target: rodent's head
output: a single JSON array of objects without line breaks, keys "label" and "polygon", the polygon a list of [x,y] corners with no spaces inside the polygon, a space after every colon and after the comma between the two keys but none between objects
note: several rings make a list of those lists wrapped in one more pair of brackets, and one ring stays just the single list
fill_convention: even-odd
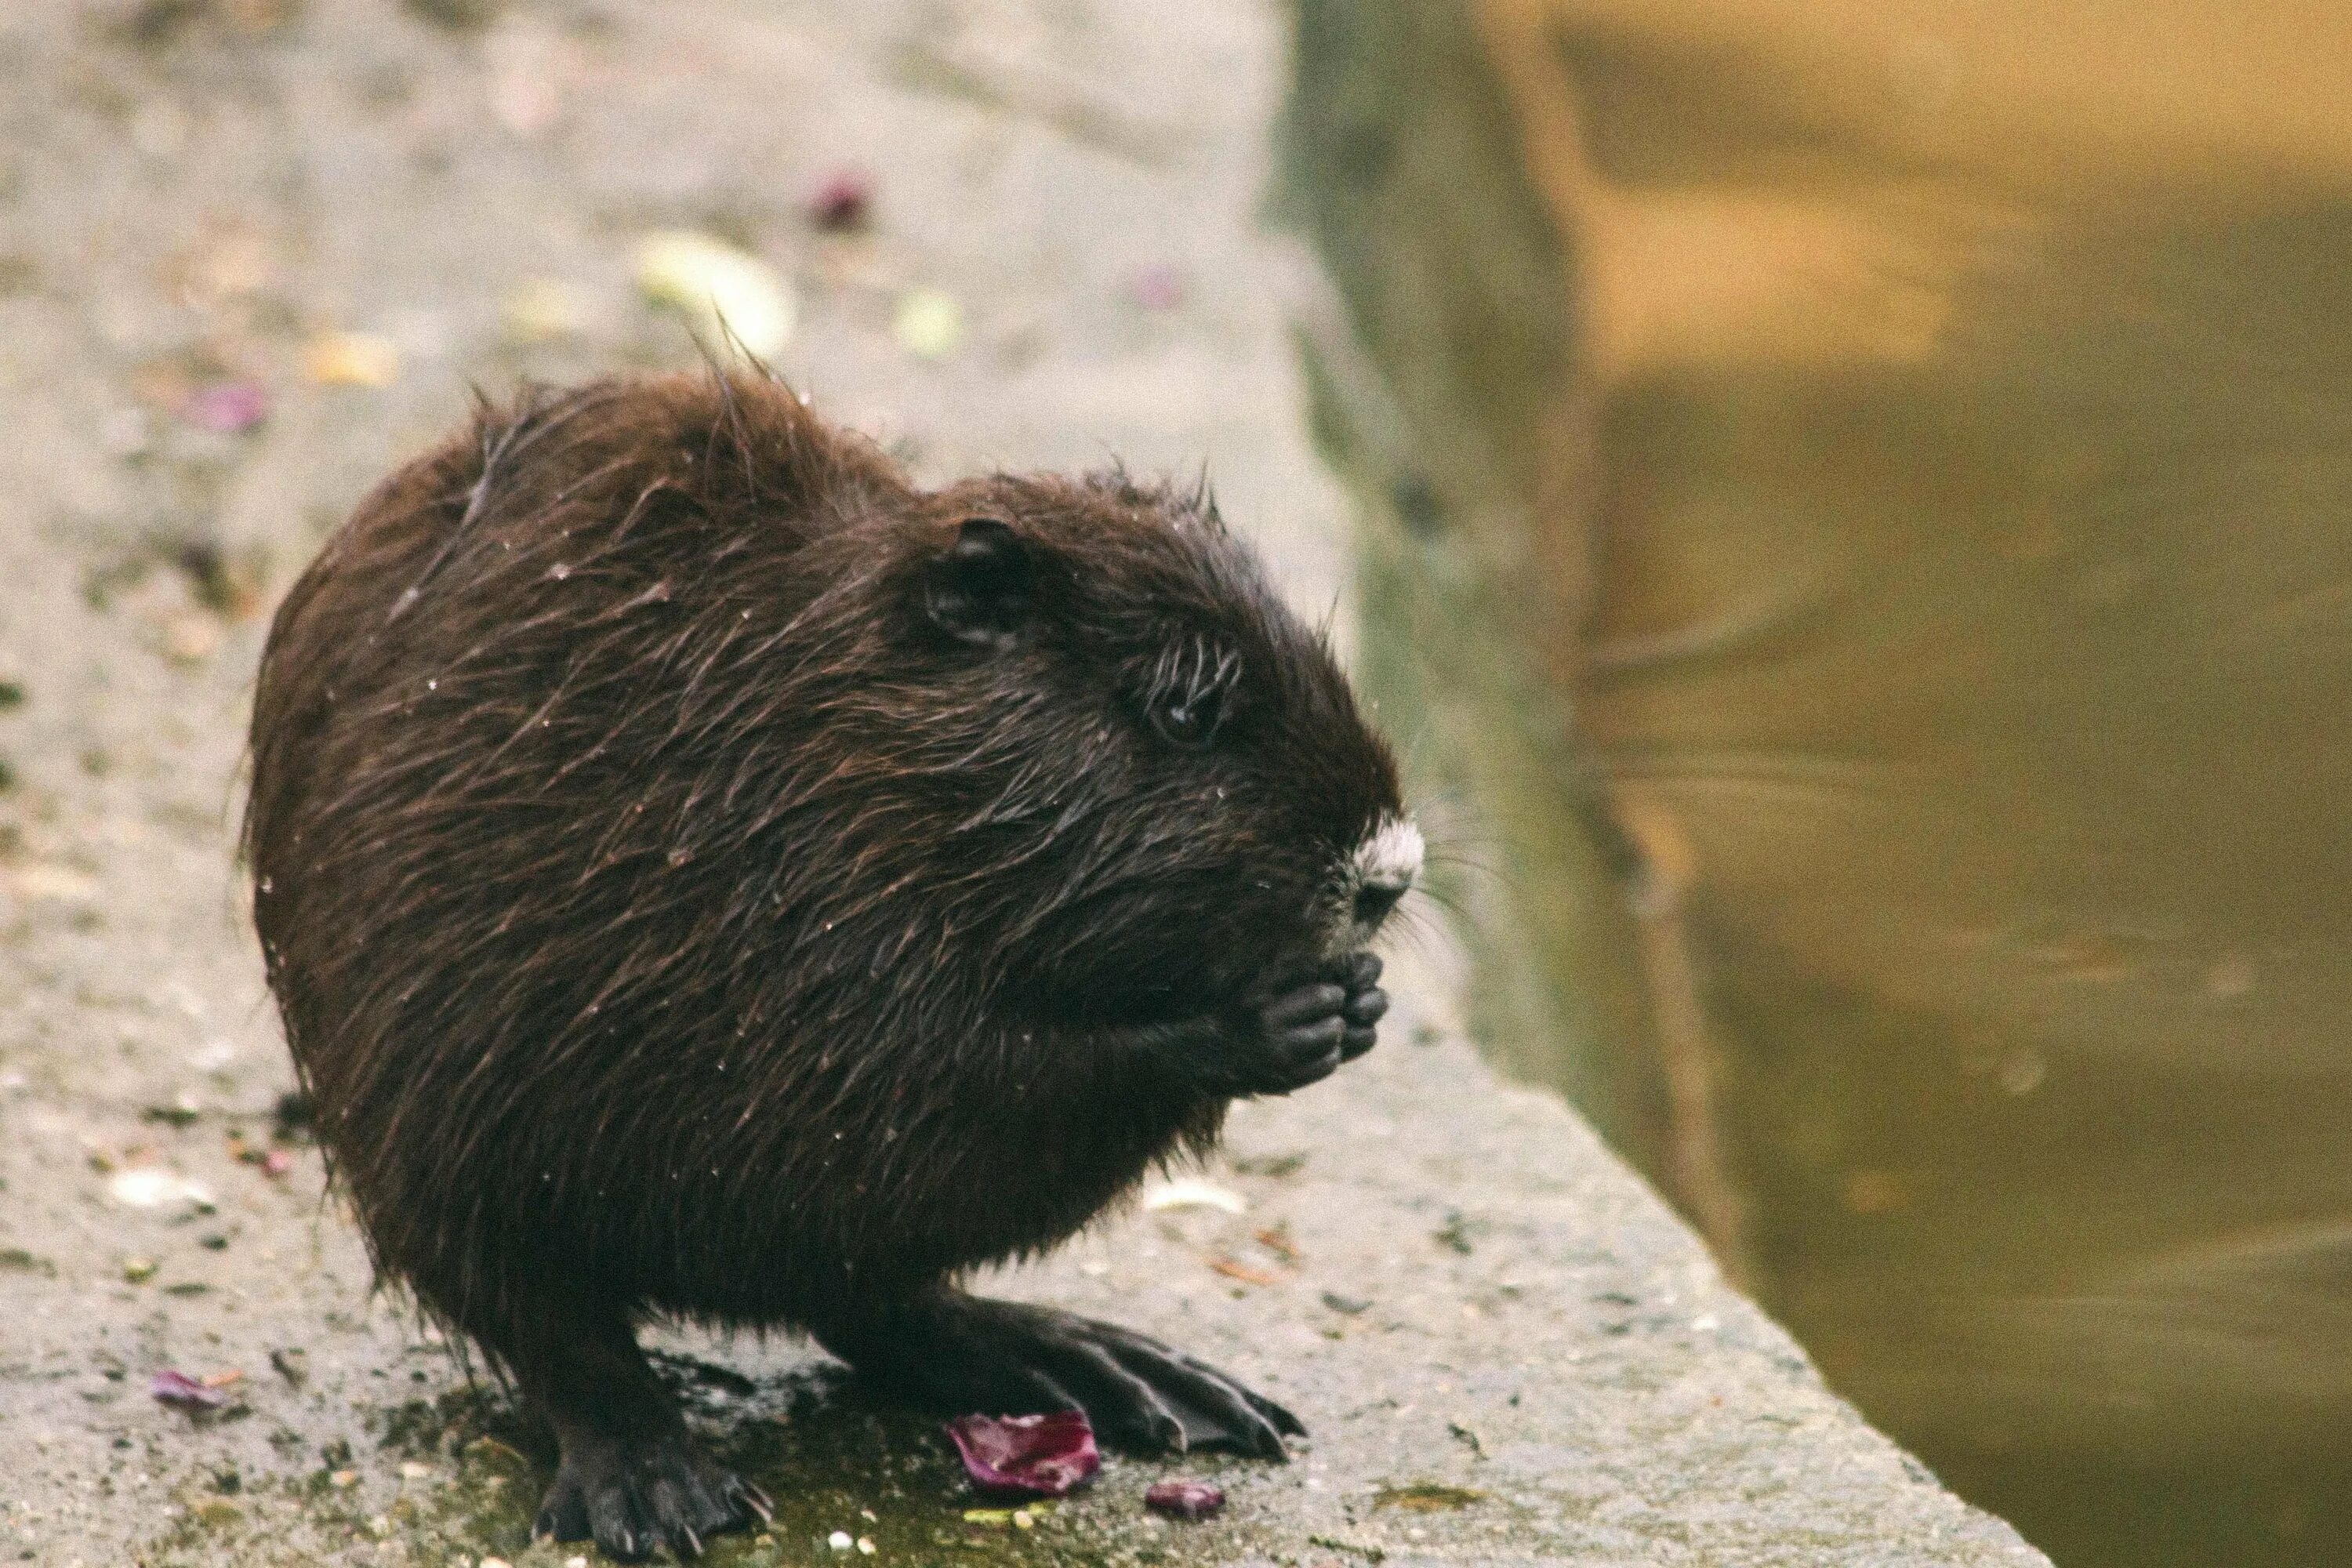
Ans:
[{"label": "rodent's head", "polygon": [[1415,880],[1422,837],[1402,806],[1393,756],[1364,721],[1325,641],[1281,605],[1251,552],[1228,533],[1211,503],[1108,476],[1082,482],[997,477],[929,495],[892,530],[893,559],[879,585],[894,604],[896,731],[874,727],[860,744],[891,751],[890,787],[919,795],[897,803],[932,838],[934,891],[947,896],[952,921],[998,954],[994,978],[1059,1013],[1146,1018],[1229,997],[1276,968],[1364,946]]}]

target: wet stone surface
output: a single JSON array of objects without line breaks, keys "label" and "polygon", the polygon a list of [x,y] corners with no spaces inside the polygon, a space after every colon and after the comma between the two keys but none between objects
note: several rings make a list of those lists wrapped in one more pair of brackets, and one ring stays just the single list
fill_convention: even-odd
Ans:
[{"label": "wet stone surface", "polygon": [[[798,298],[782,370],[933,477],[989,464],[1213,470],[1226,513],[1255,531],[1301,605],[1329,604],[1345,571],[1344,506],[1308,447],[1286,323],[1310,276],[1297,250],[1255,226],[1283,49],[1278,11],[1248,4],[1051,3],[381,5],[353,0],[92,0],[0,9],[0,1561],[97,1564],[565,1563],[579,1548],[527,1547],[523,1531],[549,1472],[545,1439],[382,1296],[300,1131],[275,1114],[289,1080],[230,862],[238,739],[267,605],[368,483],[463,410],[467,386],[691,361],[684,331],[637,297],[629,259],[646,233],[686,228],[758,255]],[[661,1335],[703,1432],[779,1501],[774,1529],[713,1547],[732,1563],[2032,1563],[2012,1534],[1957,1503],[1824,1392],[1789,1341],[1725,1289],[1687,1234],[1552,1100],[1497,1086],[1449,1022],[1449,968],[1433,939],[1398,955],[1398,1013],[1370,1058],[1295,1100],[1243,1107],[1210,1180],[1239,1203],[1136,1209],[995,1287],[1127,1321],[1229,1366],[1301,1414],[1316,1434],[1289,1465],[1110,1460],[1091,1490],[1024,1518],[971,1496],[936,1421],[872,1407],[795,1345]],[[1200,1525],[1148,1515],[1144,1489],[1176,1477],[1213,1481],[1227,1508]],[[859,227],[809,203],[848,165],[870,183]],[[159,1403],[150,1383],[170,1369],[222,1396]]]}]

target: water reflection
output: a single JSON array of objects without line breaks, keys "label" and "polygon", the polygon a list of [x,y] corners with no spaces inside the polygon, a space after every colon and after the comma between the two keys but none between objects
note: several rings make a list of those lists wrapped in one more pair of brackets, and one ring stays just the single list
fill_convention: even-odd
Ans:
[{"label": "water reflection", "polygon": [[[1393,384],[1462,555],[1541,560],[1494,613],[1572,707],[1610,820],[1645,853],[1647,904],[1623,937],[1533,942],[1562,994],[1637,988],[1643,1002],[1588,1024],[1552,1068],[1696,1215],[1851,1397],[2063,1564],[2337,1563],[2352,1552],[2352,120],[2340,108],[2352,11],[2178,3],[2150,7],[1495,0],[1466,6],[1475,35],[1394,34],[1303,6],[1299,159],[1329,201],[1392,199],[1414,236],[1318,216],[1366,340]],[[1423,62],[1385,112],[1443,128],[1486,112],[1435,100],[1499,91],[1521,186],[1562,240],[1560,368],[1537,417],[1393,352],[1411,292],[1370,287],[1420,253],[1478,244],[1492,210],[1412,200],[1412,163],[1345,165],[1313,121],[1402,37]],[[1506,496],[1448,472],[1448,395],[1550,460]],[[1488,803],[1516,838],[1580,836],[1565,774],[1531,787],[1525,749],[1487,768]],[[1406,634],[1437,555],[1411,544],[1385,601]],[[1478,706],[1476,682],[1436,662],[1430,704]],[[1521,886],[1521,913],[1563,895]]]}]

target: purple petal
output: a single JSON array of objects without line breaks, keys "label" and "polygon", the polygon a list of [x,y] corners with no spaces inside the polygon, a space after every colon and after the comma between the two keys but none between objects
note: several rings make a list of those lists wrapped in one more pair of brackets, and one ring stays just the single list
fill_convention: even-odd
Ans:
[{"label": "purple petal", "polygon": [[948,1424],[947,1429],[974,1485],[985,1490],[1062,1497],[1095,1476],[1101,1459],[1086,1414],[1074,1410],[1004,1418],[971,1414]]},{"label": "purple petal", "polygon": [[182,408],[183,416],[191,425],[217,433],[233,434],[244,432],[261,423],[268,416],[269,395],[267,387],[254,381],[230,381],[212,384],[192,393]]},{"label": "purple petal", "polygon": [[809,205],[812,219],[819,227],[835,231],[850,231],[865,227],[869,220],[873,189],[872,178],[861,169],[845,169],[830,174],[813,194]]},{"label": "purple petal", "polygon": [[1130,295],[1138,304],[1148,310],[1172,310],[1183,302],[1187,291],[1184,275],[1176,267],[1156,262],[1140,267],[1130,275],[1129,284]]},{"label": "purple petal", "polygon": [[193,1411],[215,1409],[226,1403],[226,1397],[222,1392],[175,1370],[166,1369],[155,1373],[151,1381],[150,1394],[158,1401],[182,1409]]},{"label": "purple petal", "polygon": [[1222,1489],[1206,1482],[1192,1480],[1175,1480],[1158,1483],[1150,1488],[1145,1496],[1146,1507],[1154,1511],[1182,1520],[1198,1521],[1211,1517],[1222,1510],[1225,1500]]}]

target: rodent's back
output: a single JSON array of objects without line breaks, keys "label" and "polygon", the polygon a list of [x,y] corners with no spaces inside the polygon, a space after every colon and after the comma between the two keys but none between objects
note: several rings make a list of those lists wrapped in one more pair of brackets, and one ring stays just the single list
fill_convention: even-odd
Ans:
[{"label": "rodent's back", "polygon": [[[258,925],[297,1060],[320,1105],[324,1140],[386,1264],[411,1277],[478,1268],[485,1253],[529,1258],[530,1214],[606,1229],[603,1256],[627,1260],[673,1246],[667,1214],[631,1196],[709,1168],[726,1142],[693,1109],[717,1057],[712,1019],[648,1016],[662,997],[740,995],[756,1010],[759,977],[727,973],[743,955],[775,956],[743,894],[739,863],[767,805],[754,790],[790,773],[807,730],[782,712],[813,671],[754,668],[787,643],[797,658],[854,658],[807,626],[811,604],[868,567],[846,534],[908,494],[880,455],[819,425],[784,387],[760,378],[678,377],[592,386],[478,413],[473,427],[386,480],[329,544],[279,608],[257,688],[247,832]],[[479,1199],[520,1182],[541,1189],[520,1212]]]},{"label": "rodent's back", "polygon": [[[394,473],[363,501],[296,584],[278,611],[259,676],[252,735],[258,773],[290,784],[327,760],[316,748],[372,725],[373,705],[415,700],[397,688],[410,671],[434,666],[485,692],[530,688],[551,657],[568,657],[583,621],[584,591],[603,600],[616,629],[630,609],[656,610],[676,589],[706,592],[721,585],[713,569],[732,558],[737,576],[771,580],[805,540],[841,527],[844,519],[905,494],[902,481],[881,455],[820,425],[783,386],[764,379],[676,375],[646,382],[598,382],[562,395],[528,391],[509,408],[478,407],[470,426]],[[265,851],[285,800],[257,790],[247,823],[250,847]]]}]

